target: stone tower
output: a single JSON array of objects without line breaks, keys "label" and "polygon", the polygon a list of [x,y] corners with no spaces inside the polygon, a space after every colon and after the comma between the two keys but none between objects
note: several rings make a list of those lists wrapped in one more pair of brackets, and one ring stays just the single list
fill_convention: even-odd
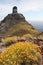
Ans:
[{"label": "stone tower", "polygon": [[17,7],[15,5],[13,8],[13,14],[16,14],[17,12]]}]

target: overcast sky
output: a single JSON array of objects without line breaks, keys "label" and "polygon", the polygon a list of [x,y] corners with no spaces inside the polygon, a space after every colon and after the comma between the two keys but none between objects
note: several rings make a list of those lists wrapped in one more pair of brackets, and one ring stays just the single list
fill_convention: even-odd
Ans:
[{"label": "overcast sky", "polygon": [[8,14],[12,12],[12,7],[16,5],[18,8],[18,12],[22,13],[23,15],[24,13],[25,18],[28,20],[34,21],[32,20],[37,21],[43,21],[43,0],[0,0],[0,20],[1,20]]}]

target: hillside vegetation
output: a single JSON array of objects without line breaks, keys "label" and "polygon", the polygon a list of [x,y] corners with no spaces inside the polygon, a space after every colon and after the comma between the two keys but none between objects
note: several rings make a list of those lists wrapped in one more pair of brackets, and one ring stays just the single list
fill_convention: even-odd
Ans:
[{"label": "hillside vegetation", "polygon": [[33,43],[29,42],[17,42],[17,43],[10,46],[3,51],[0,55],[0,65],[19,65],[24,64],[29,65],[33,64],[31,65],[35,65],[39,64],[39,58],[41,57],[40,50],[38,47],[38,46]]}]

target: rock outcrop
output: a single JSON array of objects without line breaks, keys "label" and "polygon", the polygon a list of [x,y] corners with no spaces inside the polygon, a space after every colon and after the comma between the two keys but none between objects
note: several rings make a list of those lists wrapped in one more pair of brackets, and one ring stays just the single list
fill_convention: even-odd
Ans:
[{"label": "rock outcrop", "polygon": [[12,13],[7,15],[4,19],[4,20],[1,21],[0,26],[0,38],[8,37],[9,36],[14,36],[12,35],[16,36],[14,35],[18,36],[21,36],[25,34],[29,34],[27,33],[32,34],[38,34],[39,33],[32,25],[28,23],[23,15],[23,14],[17,12],[17,7],[15,7],[17,6],[13,7],[13,12]]}]

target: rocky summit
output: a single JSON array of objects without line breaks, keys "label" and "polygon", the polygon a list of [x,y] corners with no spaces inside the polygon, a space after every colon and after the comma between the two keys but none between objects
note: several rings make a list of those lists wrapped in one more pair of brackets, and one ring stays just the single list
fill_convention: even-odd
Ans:
[{"label": "rocky summit", "polygon": [[37,35],[39,33],[32,25],[28,23],[23,15],[24,14],[18,13],[17,8],[15,5],[12,10],[12,13],[7,15],[4,19],[4,20],[1,21],[0,26],[0,38],[3,38],[11,36],[22,36],[26,34]]}]

